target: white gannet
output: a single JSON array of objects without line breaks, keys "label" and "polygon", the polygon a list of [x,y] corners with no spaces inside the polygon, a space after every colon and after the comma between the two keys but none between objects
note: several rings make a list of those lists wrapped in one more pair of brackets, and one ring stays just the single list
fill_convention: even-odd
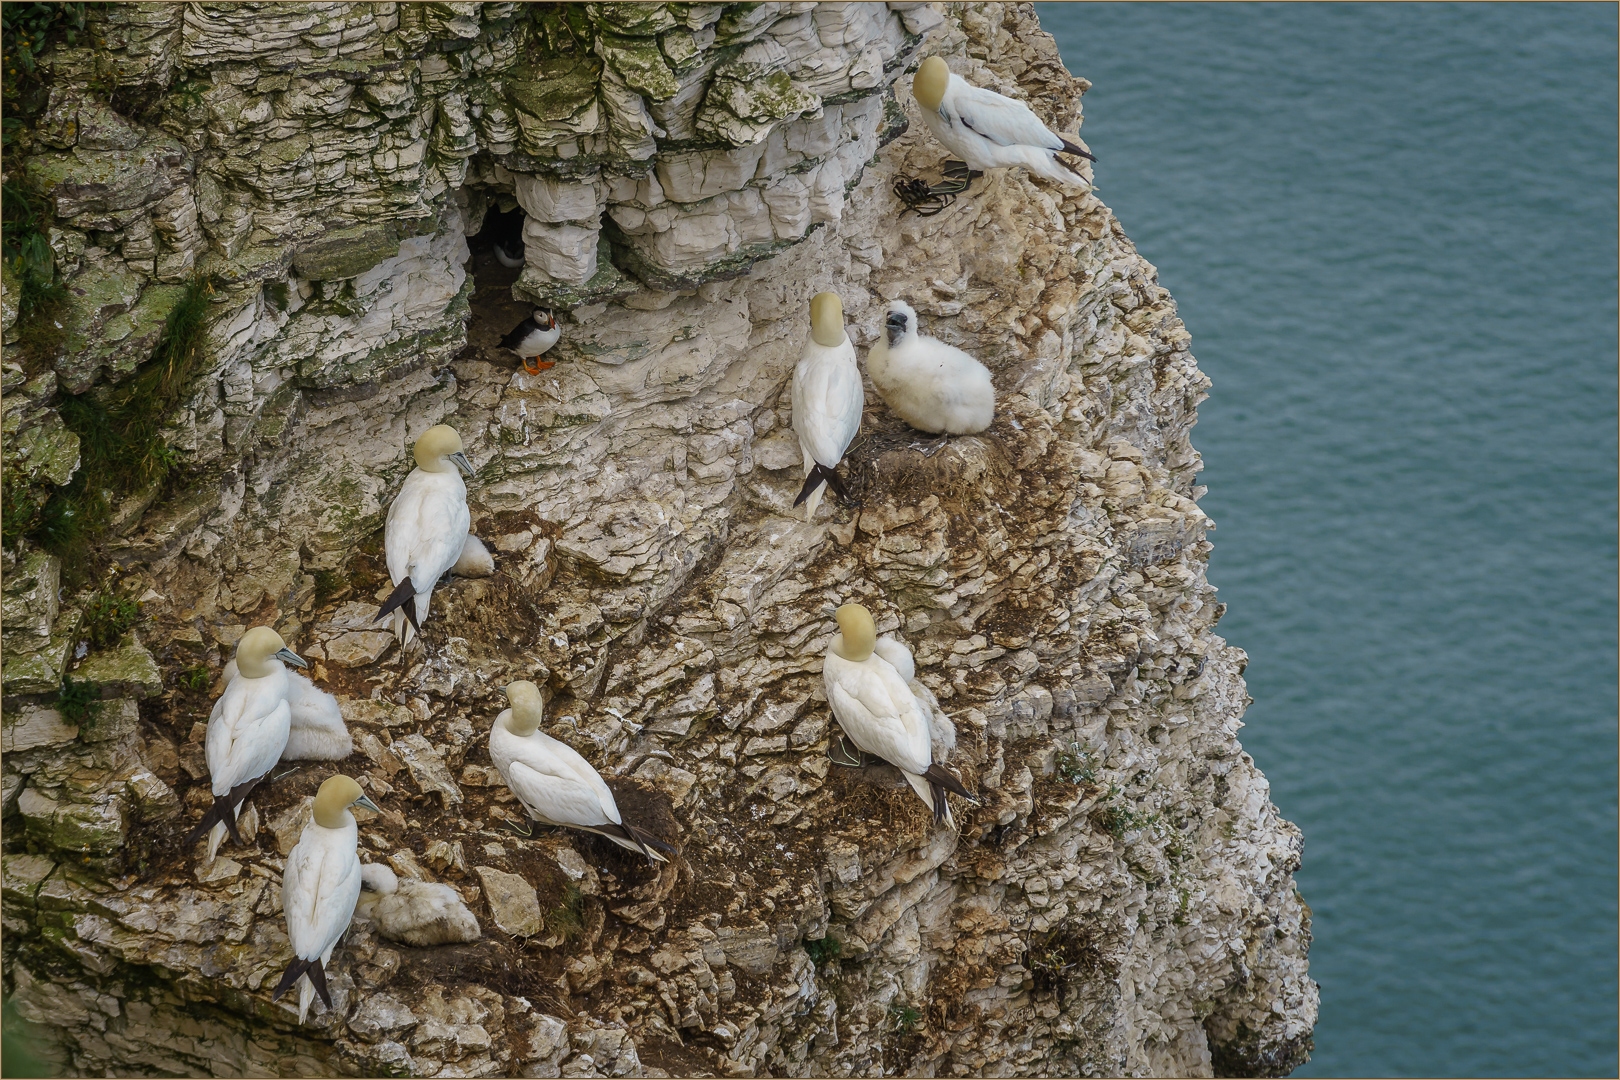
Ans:
[{"label": "white gannet", "polygon": [[544,710],[538,688],[530,681],[516,681],[505,689],[512,706],[498,715],[491,729],[488,748],[494,765],[531,818],[542,823],[574,828],[603,835],[617,844],[659,862],[668,861],[658,849],[673,853],[676,849],[634,825],[623,821],[612,794],[598,772],[573,748],[539,730]]},{"label": "white gannet", "polygon": [[965,351],[919,333],[916,312],[902,300],[890,303],[882,333],[867,353],[867,367],[874,385],[892,412],[918,430],[931,433],[968,434],[986,430],[994,419],[995,393],[988,369]]},{"label": "white gannet", "polygon": [[493,558],[483,543],[476,536],[469,533],[458,558],[451,571],[455,576],[470,577],[484,577],[492,575],[495,569]]},{"label": "white gannet", "polygon": [[930,718],[901,673],[876,651],[875,621],[863,605],[853,603],[841,606],[835,615],[840,629],[830,643],[824,661],[824,679],[830,707],[842,730],[859,749],[895,765],[934,814],[935,820],[955,829],[954,818],[945,795],[947,790],[973,800],[957,778],[934,762]]},{"label": "white gannet", "polygon": [[976,172],[998,167],[1021,166],[1042,177],[1061,183],[1089,188],[1089,183],[1057,157],[1060,152],[1096,160],[1088,151],[1049,130],[1026,104],[972,84],[950,72],[945,60],[936,56],[925,59],[913,79],[913,91],[924,122],[936,139]]},{"label": "white gannet", "polygon": [[390,577],[396,586],[377,615],[378,620],[393,612],[393,631],[402,645],[410,641],[428,614],[432,592],[440,577],[457,563],[465,547],[471,523],[464,483],[457,469],[472,475],[474,469],[462,451],[461,437],[446,424],[429,428],[415,443],[414,454],[418,466],[409,474],[389,511],[385,533],[385,554]]},{"label": "white gannet", "polygon": [[523,361],[525,369],[529,374],[536,374],[553,366],[555,362],[539,361],[539,357],[551,349],[561,337],[560,325],[551,311],[543,308],[536,308],[531,316],[512,329],[500,342],[500,346],[517,354]]},{"label": "white gannet", "polygon": [[[315,686],[307,677],[296,671],[287,671],[287,699],[290,712],[290,729],[287,743],[280,760],[336,760],[346,757],[352,752],[353,744],[335,697]],[[237,678],[240,670],[234,657],[225,667],[223,677],[227,686]]]},{"label": "white gannet", "polygon": [[188,846],[206,833],[209,837],[208,859],[212,861],[227,830],[235,843],[243,843],[234,823],[245,799],[280,759],[288,743],[290,730],[289,677],[282,660],[303,667],[308,665],[287,647],[278,633],[268,626],[250,628],[238,642],[235,658],[238,674],[230,681],[213,708],[206,729],[205,750],[214,802],[186,842]]},{"label": "white gannet", "polygon": [[474,941],[481,937],[477,919],[450,885],[410,879],[400,880],[388,865],[363,863],[361,870],[362,888],[355,911],[372,922],[381,937],[419,947]]},{"label": "white gannet", "polygon": [[847,494],[835,470],[860,427],[865,397],[854,348],[845,330],[841,300],[831,291],[818,294],[811,299],[811,333],[793,375],[791,386],[792,425],[800,443],[806,479],[794,505],[808,501],[805,520],[811,521],[827,484],[847,501]]},{"label": "white gannet", "polygon": [[934,693],[915,676],[914,656],[905,644],[892,635],[885,635],[875,640],[874,653],[890,663],[907,683],[924,714],[929,718],[931,754],[933,762],[944,764],[956,746],[955,724],[940,706]]},{"label": "white gannet", "polygon": [[294,957],[274,991],[273,1001],[301,979],[299,1018],[301,1024],[316,993],[328,1009],[333,1008],[324,972],[333,950],[349,926],[362,888],[361,868],[357,847],[357,824],[348,807],[356,804],[380,813],[353,778],[337,774],[323,782],[314,800],[313,816],[287,858],[282,880],[281,901]]}]

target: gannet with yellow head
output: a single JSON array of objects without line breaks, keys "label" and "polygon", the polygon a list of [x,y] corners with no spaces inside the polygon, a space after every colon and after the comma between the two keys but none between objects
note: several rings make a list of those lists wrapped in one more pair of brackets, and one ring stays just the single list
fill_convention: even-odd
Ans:
[{"label": "gannet with yellow head", "polygon": [[877,651],[876,625],[869,610],[857,602],[838,607],[835,617],[840,630],[831,640],[824,661],[824,680],[830,707],[842,730],[859,749],[896,765],[937,820],[954,829],[955,822],[945,794],[949,791],[973,800],[960,781],[933,760],[933,744],[929,712],[921,705],[903,675]]},{"label": "gannet with yellow head", "polygon": [[612,794],[596,769],[570,746],[539,730],[544,711],[538,686],[527,680],[514,682],[505,688],[511,707],[498,715],[490,731],[489,753],[496,768],[533,821],[594,832],[660,863],[668,860],[660,851],[674,853],[675,848],[637,826],[624,821]]},{"label": "gannet with yellow head", "polygon": [[827,484],[848,500],[836,469],[860,427],[864,403],[864,391],[853,344],[846,333],[841,302],[837,294],[829,291],[816,294],[810,301],[811,331],[791,382],[792,425],[800,443],[806,480],[794,504],[807,502],[806,521],[812,519]]}]

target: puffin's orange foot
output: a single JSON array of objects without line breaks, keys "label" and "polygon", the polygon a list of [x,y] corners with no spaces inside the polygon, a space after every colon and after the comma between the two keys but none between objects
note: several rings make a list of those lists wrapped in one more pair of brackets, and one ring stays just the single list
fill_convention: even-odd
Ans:
[{"label": "puffin's orange foot", "polygon": [[532,366],[528,358],[524,358],[523,363],[526,372],[532,375],[538,374],[555,366],[556,361],[545,361],[536,359]]}]

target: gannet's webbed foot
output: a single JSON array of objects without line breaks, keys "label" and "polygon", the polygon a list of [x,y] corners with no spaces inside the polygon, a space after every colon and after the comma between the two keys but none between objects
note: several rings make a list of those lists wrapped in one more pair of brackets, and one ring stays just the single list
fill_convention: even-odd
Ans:
[{"label": "gannet's webbed foot", "polygon": [[844,767],[861,768],[865,766],[865,756],[862,751],[852,748],[844,737],[840,736],[838,740],[829,747],[828,756],[833,763]]},{"label": "gannet's webbed foot", "polygon": [[953,204],[956,196],[966,192],[973,178],[983,174],[970,170],[965,163],[957,161],[947,161],[943,170],[945,179],[941,183],[932,185],[919,178],[897,178],[894,183],[894,190],[897,197],[906,207],[922,216],[934,216]]}]

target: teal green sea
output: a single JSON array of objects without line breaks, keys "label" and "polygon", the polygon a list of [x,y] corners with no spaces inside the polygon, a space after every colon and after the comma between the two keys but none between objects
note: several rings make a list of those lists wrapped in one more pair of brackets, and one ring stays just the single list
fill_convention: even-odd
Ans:
[{"label": "teal green sea", "polygon": [[1299,885],[1315,913],[1311,968],[1323,991],[1312,1076],[1616,1075],[1616,456],[1616,6],[1612,4],[1388,5],[1050,4],[1039,11],[1071,70],[1092,80],[1083,133],[1098,157],[1099,190],[1177,300],[1213,389],[1193,436],[1205,459],[1206,509],[1218,523],[1210,575],[1230,608],[1220,631],[1251,656],[1245,745],[1272,782],[1274,801],[1307,837]]}]

